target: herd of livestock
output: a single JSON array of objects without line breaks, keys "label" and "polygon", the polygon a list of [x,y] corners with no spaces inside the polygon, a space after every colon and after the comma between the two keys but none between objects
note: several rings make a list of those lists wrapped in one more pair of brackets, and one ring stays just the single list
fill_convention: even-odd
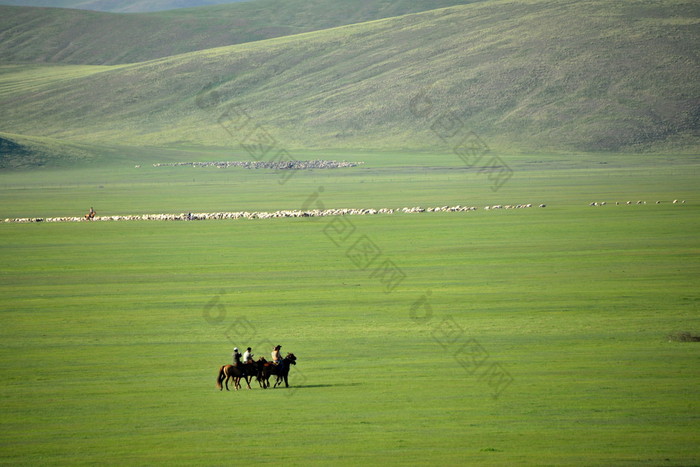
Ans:
[{"label": "herd of livestock", "polygon": [[[365,162],[354,162],[327,160],[279,160],[277,161],[217,161],[195,162],[155,163],[154,162],[153,167],[176,167],[181,166],[204,167],[214,167],[218,168],[239,167],[249,169],[265,169],[288,170],[327,169],[355,167]],[[140,166],[135,167],[140,169]]]},{"label": "herd of livestock", "polygon": [[[12,218],[4,219],[6,223],[58,222],[105,221],[182,221],[240,219],[259,219],[301,217],[318,217],[356,215],[370,215],[404,213],[445,212],[461,212],[476,211],[478,207],[455,205],[457,206],[417,207],[369,209],[343,208],[339,209],[287,210],[280,210],[272,212],[247,211],[227,212],[164,214],[123,215],[100,216],[95,214],[91,216],[86,215],[81,217]],[[530,208],[534,206],[531,202],[527,204],[501,205],[485,206],[485,210]],[[538,206],[546,207],[545,203]]]},{"label": "herd of livestock", "polygon": [[[4,219],[5,223],[73,222],[93,221],[174,221],[219,220],[289,218],[319,217],[357,215],[399,214],[404,213],[465,212],[478,210],[477,206],[465,206],[457,205],[453,206],[420,207],[386,208],[377,209],[367,208],[350,208],[299,210],[279,210],[271,212],[259,211],[243,211],[227,212],[164,214],[118,215],[97,216],[95,212],[84,216],[8,218]],[[526,204],[487,205],[482,208],[487,211],[498,210],[523,209],[535,207],[545,208],[547,204],[540,204],[524,203]],[[628,202],[616,202],[615,205],[638,205],[647,204],[646,201]],[[684,205],[686,200],[674,200],[667,202],[676,205]],[[589,206],[607,206],[607,202],[591,202]],[[656,201],[655,204],[662,204],[662,201]]]}]

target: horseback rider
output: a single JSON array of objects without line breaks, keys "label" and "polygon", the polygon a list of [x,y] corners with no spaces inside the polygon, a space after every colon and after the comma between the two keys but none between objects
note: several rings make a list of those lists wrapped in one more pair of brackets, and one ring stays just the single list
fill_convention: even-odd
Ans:
[{"label": "horseback rider", "polygon": [[252,351],[251,347],[248,347],[246,351],[244,352],[243,357],[243,363],[249,364],[250,363],[254,363],[253,359],[253,355],[251,351]]},{"label": "horseback rider", "polygon": [[281,345],[276,345],[271,354],[273,364],[279,366],[280,370],[283,368],[283,360],[280,354]]},{"label": "horseback rider", "polygon": [[237,347],[234,348],[233,357],[233,366],[235,367],[239,367],[241,363],[241,355],[239,352]]}]

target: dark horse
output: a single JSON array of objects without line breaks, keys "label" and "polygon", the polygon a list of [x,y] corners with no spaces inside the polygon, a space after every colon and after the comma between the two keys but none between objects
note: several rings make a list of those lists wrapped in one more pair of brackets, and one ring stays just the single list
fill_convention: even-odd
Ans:
[{"label": "dark horse", "polygon": [[229,379],[233,379],[235,389],[237,390],[241,388],[240,380],[241,378],[245,379],[248,389],[251,389],[250,382],[254,376],[259,377],[258,364],[256,363],[247,363],[236,366],[229,364],[221,367],[217,378],[217,386],[220,390],[224,389],[222,383],[224,383],[228,392],[229,388],[228,385]]},{"label": "dark horse", "polygon": [[288,382],[288,376],[290,365],[296,365],[296,358],[293,353],[289,353],[283,360],[283,365],[274,365],[273,363],[269,362],[264,363],[261,370],[262,388],[269,388],[269,380],[270,376],[274,375],[277,377],[276,382],[273,388],[276,387],[284,380],[285,387],[289,387]]}]

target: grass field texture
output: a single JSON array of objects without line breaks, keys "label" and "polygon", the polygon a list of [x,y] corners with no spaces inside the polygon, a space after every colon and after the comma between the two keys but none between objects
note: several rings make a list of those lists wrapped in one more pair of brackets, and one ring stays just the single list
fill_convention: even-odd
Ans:
[{"label": "grass field texture", "polygon": [[[477,174],[455,171],[448,155],[366,153],[364,167],[345,171],[300,173],[281,186],[270,172],[226,169],[150,168],[135,172],[130,155],[123,155],[125,168],[83,168],[6,172],[0,176],[3,216],[61,214],[95,205],[99,212],[181,212],[185,199],[192,208],[213,211],[226,208],[231,198],[243,209],[300,208],[315,192],[327,206],[374,207],[484,203],[547,202],[544,209],[341,218],[228,221],[0,225],[1,367],[0,464],[227,464],[231,463],[445,465],[691,465],[698,464],[698,343],[668,340],[676,332],[700,333],[698,240],[697,161],[689,157],[625,159],[621,156],[512,155],[514,177],[496,193]],[[234,344],[266,356],[277,343],[299,357],[287,389],[220,392],[214,387],[218,367],[228,362]],[[375,269],[389,263],[402,272],[399,282]],[[614,200],[644,198],[647,205],[614,206]],[[192,154],[164,153],[160,156],[187,160]],[[675,196],[688,198],[684,206],[669,203]],[[588,202],[605,200],[609,206],[590,208]],[[374,248],[360,252],[368,240]]]}]

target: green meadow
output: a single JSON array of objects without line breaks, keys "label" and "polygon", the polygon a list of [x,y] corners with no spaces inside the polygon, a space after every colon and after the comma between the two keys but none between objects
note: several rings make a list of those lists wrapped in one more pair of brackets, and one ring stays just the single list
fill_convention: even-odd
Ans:
[{"label": "green meadow", "polygon": [[[128,14],[54,8],[0,7],[0,465],[255,465],[700,466],[700,288],[700,156],[698,140],[698,5],[693,1],[375,0],[253,0],[213,6]],[[266,357],[277,343],[297,357],[286,388],[218,391],[215,377],[237,347]],[[83,216],[93,206],[99,216],[357,208],[398,210],[382,215],[200,221],[54,222],[11,223],[11,219]],[[275,160],[361,161],[353,168],[296,171],[163,165],[181,162]],[[208,1],[134,0],[98,3],[103,10],[144,11]],[[400,208],[458,206],[478,207],[468,212],[405,213]],[[52,5],[92,7],[97,3],[62,0]],[[484,209],[497,205],[525,205],[526,209]]]},{"label": "green meadow", "polygon": [[[379,207],[477,205],[476,212],[404,214],[326,218],[173,222],[147,221],[0,225],[1,371],[0,463],[11,465],[94,464],[111,465],[281,463],[289,465],[693,465],[700,462],[698,446],[698,344],[668,338],[680,332],[699,333],[698,251],[697,157],[552,154],[504,155],[514,176],[496,192],[490,189],[484,175],[460,169],[459,159],[450,154],[338,152],[327,155],[366,163],[353,169],[302,171],[281,185],[272,170],[134,166],[138,154],[125,152],[119,165],[9,171],[0,174],[1,217],[81,214],[92,204],[100,214],[234,210],[298,209],[311,203],[334,207]],[[256,356],[266,356],[276,343],[299,358],[287,388],[219,392],[214,385],[219,366],[229,362],[233,346],[252,346]],[[547,203],[547,208],[485,211],[484,204]],[[191,160],[192,153],[162,151],[159,160]],[[629,200],[645,200],[648,204],[614,205]],[[607,206],[589,207],[591,201],[607,201]]]}]

